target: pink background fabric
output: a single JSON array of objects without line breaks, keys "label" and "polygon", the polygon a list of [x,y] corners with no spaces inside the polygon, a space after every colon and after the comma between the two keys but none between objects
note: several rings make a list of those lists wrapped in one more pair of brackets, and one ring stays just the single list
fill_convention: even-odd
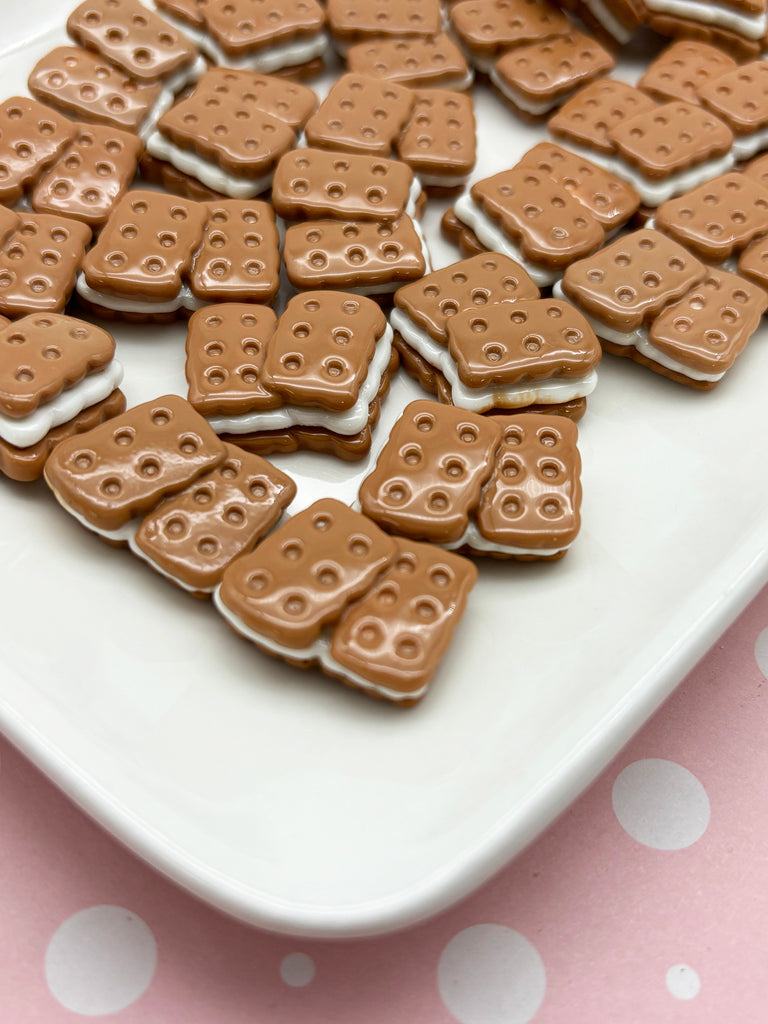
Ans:
[{"label": "pink background fabric", "polygon": [[81,813],[5,741],[0,741],[0,869],[2,887],[0,1017],[14,1024],[59,1024],[86,1019],[147,1024],[246,1024],[361,1024],[452,1024],[572,1024],[576,1021],[609,1021],[613,1024],[748,1021],[763,1020],[768,957],[764,927],[768,914],[768,802],[765,797],[768,731],[768,586],[595,783],[544,835],[479,892],[439,916],[405,932],[368,940],[325,942],[270,935],[238,924],[186,894],[139,861]]}]

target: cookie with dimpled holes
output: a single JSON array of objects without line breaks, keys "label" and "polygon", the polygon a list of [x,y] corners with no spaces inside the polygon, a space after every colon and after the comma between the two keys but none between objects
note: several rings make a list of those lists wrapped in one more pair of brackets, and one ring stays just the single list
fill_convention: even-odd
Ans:
[{"label": "cookie with dimpled holes", "polygon": [[74,140],[38,182],[31,193],[30,204],[36,212],[58,214],[78,220],[97,230],[108,218],[115,203],[129,187],[136,173],[139,156],[143,147],[137,136],[107,126],[80,124]]},{"label": "cookie with dimpled holes", "polygon": [[276,213],[287,220],[323,219],[393,221],[410,212],[413,216],[416,196],[420,189],[412,170],[400,161],[357,154],[343,154],[306,147],[293,150],[281,157],[273,178],[271,199]]},{"label": "cookie with dimpled holes", "polygon": [[18,229],[7,237],[0,251],[0,313],[14,319],[31,312],[62,312],[70,297],[91,236],[91,230],[87,225],[58,215],[39,213],[20,213]]},{"label": "cookie with dimpled holes", "polygon": [[661,103],[680,98],[699,103],[699,90],[707,83],[735,69],[738,64],[729,54],[717,47],[701,41],[680,39],[671,43],[648,66],[638,81],[636,86]]},{"label": "cookie with dimpled holes", "polygon": [[570,21],[562,11],[548,0],[460,0],[449,8],[450,24],[454,34],[470,62],[479,70],[489,73],[495,61],[506,51],[512,48],[568,33],[572,27]]},{"label": "cookie with dimpled holes", "polygon": [[186,36],[162,17],[136,0],[86,0],[70,14],[66,24],[68,35],[81,47],[96,52],[137,80],[143,82],[151,82],[180,76],[192,70],[199,57],[197,49]]},{"label": "cookie with dimpled holes", "polygon": [[305,124],[305,137],[310,146],[322,149],[389,157],[396,140],[409,117],[414,100],[412,90],[372,76],[346,72],[336,80],[316,111]]},{"label": "cookie with dimpled holes", "polygon": [[668,0],[643,0],[645,11],[645,22],[650,28],[664,36],[697,40],[713,45],[731,52],[738,61],[754,59],[763,50],[768,23],[765,0],[726,0],[718,4],[698,3],[683,5],[673,3]]},{"label": "cookie with dimpled holes", "polygon": [[729,126],[734,136],[734,154],[739,159],[749,159],[765,147],[768,130],[768,61],[760,60],[737,67],[702,86],[699,90],[700,101],[710,111]]},{"label": "cookie with dimpled holes", "polygon": [[283,256],[287,278],[299,290],[322,288],[350,290],[362,295],[388,294],[405,282],[418,279],[431,269],[423,237],[410,217],[405,216],[396,221],[387,223],[375,223],[370,221],[344,222],[335,220],[309,221],[289,226],[285,234]]},{"label": "cookie with dimpled holes", "polygon": [[611,154],[615,152],[616,147],[607,134],[611,128],[642,112],[654,109],[656,105],[655,101],[643,91],[614,78],[607,77],[593,82],[581,89],[561,106],[547,121],[548,130],[569,148],[584,147],[588,152]]},{"label": "cookie with dimpled holes", "polygon": [[595,79],[605,75],[615,67],[615,61],[611,54],[594,39],[573,29],[568,34],[516,47],[500,56],[490,69],[490,80],[499,93],[521,117],[535,121],[546,117],[577,90]]},{"label": "cookie with dimpled holes", "polygon": [[477,154],[476,126],[473,101],[469,94],[443,89],[416,90],[410,116],[396,143],[399,158],[413,169],[425,189],[441,194],[454,192],[463,187],[475,166]]},{"label": "cookie with dimpled holes", "polygon": [[197,478],[189,487],[164,500],[143,518],[131,542],[132,550],[160,573],[182,588],[199,597],[207,597],[220,582],[226,568],[236,558],[250,551],[278,522],[284,510],[296,495],[296,485],[290,477],[259,456],[245,452],[234,445],[226,445],[226,459],[219,466]]},{"label": "cookie with dimpled holes", "polygon": [[126,542],[135,531],[134,519],[145,515],[163,499],[182,490],[203,474],[221,464],[227,458],[227,449],[204,419],[185,400],[175,395],[166,395],[135,407],[92,430],[59,444],[46,463],[45,478],[59,502],[85,526],[114,543]]},{"label": "cookie with dimpled holes", "polygon": [[350,46],[346,55],[347,66],[350,71],[359,74],[381,78],[400,85],[416,89],[441,88],[464,90],[471,86],[474,75],[459,47],[447,33],[441,32],[434,36],[426,37],[379,37]]},{"label": "cookie with dimpled holes", "polygon": [[655,227],[679,241],[703,261],[721,263],[745,249],[753,239],[768,233],[768,189],[757,180],[741,173],[732,172],[713,179],[663,204],[658,208],[654,223]]},{"label": "cookie with dimpled holes", "polygon": [[356,5],[347,0],[328,0],[326,6],[328,28],[335,46],[340,53],[344,53],[351,45],[372,39],[396,37],[432,37],[438,34],[442,27],[442,16],[439,0],[422,0],[417,5],[410,0],[381,0],[375,5]]},{"label": "cookie with dimpled holes", "polygon": [[72,46],[62,46],[52,50],[37,62],[28,79],[28,88],[35,98],[77,120],[88,123],[103,124],[118,130],[141,134],[152,121],[163,89],[161,82],[139,82],[91,51]]},{"label": "cookie with dimpled holes", "polygon": [[76,126],[56,110],[28,97],[14,96],[0,103],[0,204],[13,205],[37,182],[42,174],[61,154],[76,135]]}]

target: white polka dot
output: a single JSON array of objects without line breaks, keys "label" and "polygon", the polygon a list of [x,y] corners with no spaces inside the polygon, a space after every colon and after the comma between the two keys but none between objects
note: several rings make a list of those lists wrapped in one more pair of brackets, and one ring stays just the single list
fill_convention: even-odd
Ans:
[{"label": "white polka dot", "polygon": [[637,841],[649,847],[660,850],[678,850],[689,846],[698,840],[707,828],[710,817],[710,804],[705,790],[697,778],[683,766],[669,760],[649,758],[629,764],[616,778],[612,794],[613,809],[622,827]]},{"label": "white polka dot", "polygon": [[438,988],[445,1006],[461,1024],[526,1024],[534,1018],[544,998],[546,987],[546,972],[538,951],[523,935],[507,927],[494,924],[481,924],[462,930],[447,944],[440,957],[437,975]]},{"label": "white polka dot", "polygon": [[666,975],[666,984],[671,995],[678,999],[685,1000],[693,999],[699,994],[701,986],[698,974],[692,967],[684,964],[678,964],[669,968]]},{"label": "white polka dot", "polygon": [[138,999],[150,984],[156,967],[157,951],[154,936],[143,920],[126,909],[116,906],[102,905],[87,908],[76,913],[63,922],[53,935],[46,952],[45,971],[48,987],[55,998],[66,1008],[82,1015],[96,1016],[118,1012]]},{"label": "white polka dot", "polygon": [[291,987],[303,987],[311,983],[315,975],[315,963],[309,955],[299,952],[286,955],[280,963],[280,972],[282,980]]},{"label": "white polka dot", "polygon": [[755,641],[754,650],[755,657],[758,667],[763,675],[768,679],[768,628],[762,630]]}]

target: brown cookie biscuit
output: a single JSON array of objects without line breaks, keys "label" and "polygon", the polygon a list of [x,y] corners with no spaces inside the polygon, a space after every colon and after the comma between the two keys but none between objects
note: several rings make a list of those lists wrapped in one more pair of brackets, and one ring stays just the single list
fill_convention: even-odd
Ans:
[{"label": "brown cookie biscuit", "polygon": [[736,61],[723,50],[704,42],[693,40],[677,40],[669,45],[647,68],[637,83],[639,88],[660,102],[664,102],[681,98],[693,103],[699,102],[699,90],[707,83],[735,69]]},{"label": "brown cookie biscuit", "polygon": [[397,149],[400,159],[412,168],[425,188],[455,189],[462,187],[475,166],[477,153],[476,126],[472,99],[465,94],[444,89],[416,90],[409,119],[397,141]]},{"label": "brown cookie biscuit", "polygon": [[467,529],[471,512],[478,504],[482,487],[491,476],[496,451],[501,439],[501,428],[490,419],[464,410],[426,400],[418,400],[408,405],[394,426],[373,470],[362,482],[358,494],[361,510],[385,529],[413,539],[443,544],[460,541]]},{"label": "brown cookie biscuit", "polygon": [[753,241],[740,255],[738,262],[738,270],[739,274],[768,291],[768,237],[764,236]]},{"label": "brown cookie biscuit", "polygon": [[25,191],[35,183],[43,172],[59,157],[76,133],[76,127],[58,112],[34,99],[15,95],[0,104],[0,203],[11,205],[21,199]]},{"label": "brown cookie biscuit", "polygon": [[528,0],[460,0],[449,9],[450,24],[455,35],[471,63],[482,71],[488,72],[501,54],[510,48],[568,33],[572,25],[562,11],[547,0],[533,3]]},{"label": "brown cookie biscuit", "polygon": [[150,118],[161,95],[162,86],[160,82],[140,82],[133,79],[98,55],[78,47],[63,46],[54,49],[38,61],[28,79],[28,88],[35,98],[80,121],[102,124],[128,132],[139,133]]},{"label": "brown cookie biscuit", "polygon": [[159,15],[136,0],[86,0],[72,12],[67,21],[67,31],[71,38],[82,47],[97,52],[139,81],[153,81],[166,78],[190,67],[198,56],[196,48],[181,32]]},{"label": "brown cookie biscuit", "polygon": [[448,326],[450,319],[462,310],[471,309],[480,310],[491,303],[509,300],[539,298],[539,290],[521,265],[501,254],[485,252],[432,272],[419,280],[399,288],[394,296],[395,309],[392,314],[392,325],[407,340],[413,331],[424,332],[439,345],[446,347],[448,342]]},{"label": "brown cookie biscuit", "polygon": [[208,215],[207,206],[157,192],[133,190],[126,193],[114,208],[96,243],[83,260],[82,280],[78,282],[78,292],[84,298],[120,310],[144,309],[151,314],[163,302],[177,303],[183,281],[190,270],[194,255],[200,245]]},{"label": "brown cookie biscuit", "polygon": [[469,593],[477,578],[476,570],[469,560],[426,544],[398,541],[398,558],[368,592],[349,607],[332,634],[329,657],[322,665],[325,672],[378,698],[394,701],[400,706],[411,706],[422,699],[439,666],[465,609]]},{"label": "brown cookie biscuit", "polygon": [[348,73],[336,80],[317,110],[306,123],[305,133],[308,144],[317,148],[388,157],[399,134],[409,117],[414,99],[413,93],[408,89],[372,76]]},{"label": "brown cookie biscuit", "polygon": [[124,540],[133,533],[131,519],[147,514],[162,499],[183,489],[193,481],[226,460],[227,449],[204,420],[185,400],[174,395],[167,395],[129,410],[121,416],[57,446],[46,465],[45,478],[60,503],[88,527],[112,540]]},{"label": "brown cookie biscuit", "polygon": [[189,487],[162,502],[143,519],[131,543],[131,548],[154,568],[183,588],[199,596],[209,595],[220,582],[226,568],[236,558],[250,551],[278,521],[283,511],[295,497],[296,485],[292,479],[259,456],[245,452],[233,445],[226,445],[227,455],[224,463],[200,477]]},{"label": "brown cookie biscuit", "polygon": [[590,83],[565,102],[547,122],[549,131],[568,145],[576,144],[596,153],[612,154],[615,150],[615,146],[608,136],[609,130],[642,112],[654,109],[656,104],[646,93],[615,78],[604,78]]},{"label": "brown cookie biscuit", "polygon": [[37,212],[60,214],[81,221],[93,229],[101,226],[107,219],[115,203],[126,191],[134,177],[142,144],[137,136],[103,125],[80,125],[73,141],[60,157],[38,182],[31,194],[31,207]]},{"label": "brown cookie biscuit", "polygon": [[447,33],[441,32],[434,36],[426,37],[410,37],[376,38],[350,46],[346,55],[347,66],[350,71],[360,75],[373,76],[415,89],[442,88],[461,90],[469,88],[473,80],[473,74],[461,50]]},{"label": "brown cookie biscuit", "polygon": [[457,217],[453,207],[449,207],[442,216],[440,223],[441,232],[444,238],[457,246],[464,257],[468,257],[490,251],[487,247],[483,244],[471,228]]},{"label": "brown cookie biscuit", "polygon": [[503,97],[524,115],[536,119],[548,116],[555,107],[559,106],[578,89],[614,69],[615,61],[611,54],[594,39],[574,30],[567,34],[515,48],[501,55],[495,62],[490,72],[491,81]]},{"label": "brown cookie biscuit", "polygon": [[764,0],[746,3],[736,0],[725,0],[721,3],[709,4],[671,5],[669,0],[642,0],[646,10],[645,22],[649,27],[663,36],[699,40],[729,51],[740,61],[754,59],[761,51],[766,29],[766,6]]},{"label": "brown cookie biscuit", "polygon": [[155,0],[155,7],[165,15],[169,15],[194,28],[203,28],[205,24],[204,8],[195,0]]},{"label": "brown cookie biscuit", "polygon": [[490,417],[502,427],[502,443],[497,451],[493,474],[483,489],[476,511],[476,522],[479,538],[470,539],[468,547],[476,553],[502,554],[521,560],[543,559],[554,560],[562,557],[578,535],[581,524],[581,459],[577,444],[578,431],[574,422],[566,417],[523,412],[517,416]]},{"label": "brown cookie biscuit", "polygon": [[741,173],[733,172],[713,179],[661,205],[656,213],[655,227],[679,241],[698,257],[709,262],[722,263],[745,248],[755,238],[768,232],[768,191],[760,182]]},{"label": "brown cookie biscuit", "polygon": [[412,170],[399,161],[354,154],[341,154],[310,148],[298,148],[282,157],[275,172],[272,185],[272,202],[277,214],[287,220],[330,218],[345,220],[393,221],[412,211],[417,187]]},{"label": "brown cookie biscuit", "polygon": [[91,235],[90,229],[82,223],[56,215],[36,213],[20,214],[19,229],[8,238],[0,250],[0,312],[13,319],[31,312],[61,312],[69,299]]},{"label": "brown cookie biscuit", "polygon": [[409,0],[382,0],[374,6],[356,6],[348,0],[328,0],[326,5],[328,25],[335,46],[343,53],[350,45],[373,38],[410,36],[433,37],[441,30],[442,20],[439,0],[422,0],[417,5]]},{"label": "brown cookie biscuit", "polygon": [[226,200],[208,203],[209,216],[201,245],[194,258],[194,262],[188,278],[193,295],[206,302],[272,302],[278,293],[280,270],[279,238],[273,210],[269,204],[256,200]]},{"label": "brown cookie biscuit", "polygon": [[543,142],[530,149],[520,160],[519,165],[535,167],[539,172],[550,176],[582,203],[607,232],[613,231],[629,221],[638,210],[640,198],[636,190],[626,181],[595,163],[554,143]]},{"label": "brown cookie biscuit", "polygon": [[139,161],[139,168],[143,182],[159,185],[162,189],[178,196],[200,202],[205,202],[209,200],[222,201],[230,198],[223,193],[208,187],[191,175],[179,170],[168,162],[154,157],[145,150]]},{"label": "brown cookie biscuit", "polygon": [[680,298],[703,278],[706,272],[704,265],[677,242],[654,230],[645,228],[620,238],[585,260],[578,261],[567,268],[562,281],[563,295],[600,324],[624,332],[631,331],[654,319],[664,307]]},{"label": "brown cookie biscuit", "polygon": [[270,307],[232,302],[204,307],[193,314],[188,325],[185,372],[188,384],[188,398],[193,407],[204,416],[235,415],[259,409],[277,408],[282,404],[281,396],[263,384],[261,380],[265,352],[277,325],[277,316]]},{"label": "brown cookie biscuit", "polygon": [[[322,6],[314,0],[271,0],[261,3],[254,3],[249,0],[229,0],[224,4],[216,2],[198,5],[209,38],[199,38],[199,45],[215,62],[228,66],[241,63],[255,70],[271,72],[281,67],[302,64],[321,53],[313,44],[321,36],[325,21],[325,13]],[[292,55],[291,48],[299,52]]]},{"label": "brown cookie biscuit", "polygon": [[361,294],[376,294],[392,292],[402,283],[420,278],[430,269],[424,247],[423,238],[410,217],[405,216],[396,221],[376,224],[370,221],[345,222],[333,220],[311,221],[290,226],[285,233],[283,257],[289,282],[297,289],[327,288],[351,290]]},{"label": "brown cookie biscuit", "polygon": [[216,597],[217,605],[235,629],[242,628],[250,638],[276,653],[288,652],[299,657],[314,658],[312,647],[318,640],[324,627],[337,622],[350,602],[363,595],[397,556],[397,544],[370,520],[334,499],[325,498],[298,513],[271,534],[249,554],[235,560],[225,572]]},{"label": "brown cookie biscuit", "polygon": [[729,126],[734,135],[734,154],[739,159],[749,159],[763,148],[765,143],[765,131],[768,126],[768,61],[760,60],[736,68],[701,86],[699,92],[701,103],[710,111]]}]

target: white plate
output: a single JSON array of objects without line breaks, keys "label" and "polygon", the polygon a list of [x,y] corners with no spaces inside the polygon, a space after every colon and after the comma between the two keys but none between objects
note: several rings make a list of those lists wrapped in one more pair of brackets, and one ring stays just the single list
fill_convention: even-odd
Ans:
[{"label": "white plate", "polygon": [[[209,605],[185,596],[126,552],[109,549],[62,512],[44,488],[0,481],[2,612],[0,616],[0,723],[5,732],[78,803],[141,856],[196,894],[245,921],[279,931],[318,937],[379,933],[421,920],[468,893],[518,852],[588,783],[731,621],[768,576],[768,475],[764,451],[768,428],[768,337],[763,329],[717,391],[697,394],[626,362],[607,357],[581,429],[584,491],[584,529],[570,554],[557,564],[483,563],[470,607],[427,700],[410,712],[382,706],[310,672],[299,672],[266,658],[232,634]],[[183,386],[183,328],[117,329],[131,404]],[[20,90],[33,61],[63,37],[61,30],[29,44],[39,27],[62,26],[70,3],[23,4],[6,13],[6,46],[26,41],[0,63],[4,95]],[[507,167],[541,134],[521,125],[483,88],[477,96],[482,154],[477,176]],[[326,457],[298,456],[279,460],[300,482],[299,508],[325,493],[351,500],[369,463],[350,467]],[[379,442],[416,386],[400,379],[386,406]],[[426,219],[438,266],[457,257],[438,237],[439,205]]]}]

